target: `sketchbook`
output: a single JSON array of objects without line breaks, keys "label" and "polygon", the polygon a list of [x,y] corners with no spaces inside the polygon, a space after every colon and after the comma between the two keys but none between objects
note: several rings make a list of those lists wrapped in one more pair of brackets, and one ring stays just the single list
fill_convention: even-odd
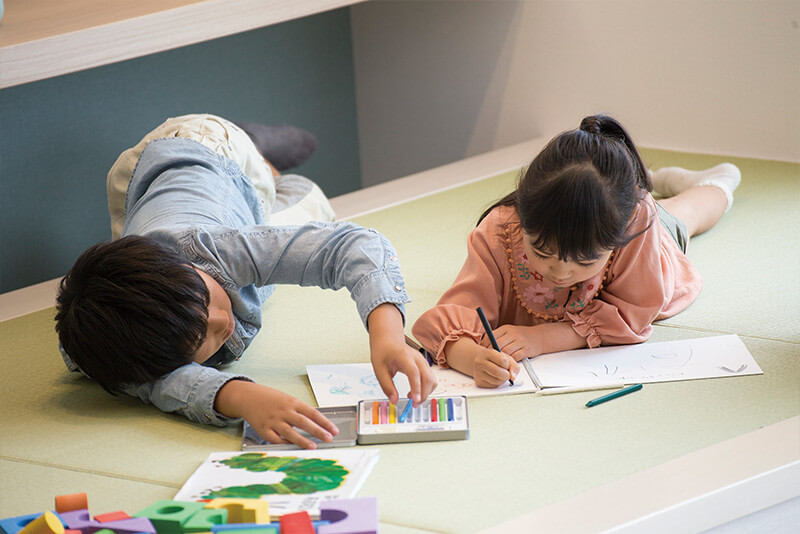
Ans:
[{"label": "sketchbook", "polygon": [[[764,373],[736,334],[684,340],[575,350],[547,354],[525,359],[513,386],[507,383],[497,388],[479,388],[472,378],[455,370],[432,366],[439,383],[432,396],[490,396],[536,392],[547,388],[570,387],[593,388],[611,384],[632,384],[752,375]],[[369,363],[306,366],[309,379],[319,407],[355,405],[361,400],[386,398]],[[393,380],[401,398],[405,397],[410,389],[407,378],[399,373]]]},{"label": "sketchbook", "polygon": [[173,499],[186,502],[220,498],[242,498],[266,500],[269,504],[270,515],[279,515],[305,510],[312,514],[317,513],[321,504],[327,500],[354,497],[378,461],[379,453],[377,449],[359,448],[346,450],[284,450],[249,452],[212,452],[186,482]]},{"label": "sketchbook", "polygon": [[630,384],[690,380],[764,374],[737,334],[684,340],[583,349],[546,354],[524,360],[524,366],[537,388],[565,387],[590,387],[609,383]]},{"label": "sketchbook", "polygon": [[[319,407],[346,406],[356,405],[360,400],[380,400],[388,398],[383,392],[370,363],[353,363],[351,364],[307,365],[306,370]],[[503,395],[532,392],[538,389],[522,366],[513,386],[506,382],[498,388],[481,388],[476,385],[473,378],[452,369],[442,368],[434,364],[432,368],[439,383],[431,395],[436,397],[459,396],[470,397]],[[407,377],[399,373],[393,379],[400,398],[406,398],[410,388]]]}]

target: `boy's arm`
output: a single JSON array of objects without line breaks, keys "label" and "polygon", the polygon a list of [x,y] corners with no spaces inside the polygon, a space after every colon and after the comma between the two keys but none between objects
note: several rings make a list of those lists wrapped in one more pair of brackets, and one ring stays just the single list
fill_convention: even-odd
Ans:
[{"label": "boy's arm", "polygon": [[304,448],[311,449],[316,448],[314,442],[300,434],[298,428],[325,442],[330,442],[338,432],[338,428],[317,410],[295,398],[278,390],[248,381],[230,380],[217,393],[214,405],[216,411],[228,417],[245,419],[263,439],[271,443],[293,443]]},{"label": "boy's arm", "polygon": [[422,354],[406,344],[403,326],[403,316],[395,305],[390,303],[383,303],[376,307],[368,317],[371,359],[374,371],[382,389],[392,403],[398,403],[399,396],[392,379],[397,372],[401,372],[408,377],[410,388],[409,396],[416,405],[425,400],[437,386],[437,381],[427,361]]},{"label": "boy's arm", "polygon": [[215,411],[214,404],[216,394],[224,385],[233,380],[240,381],[251,381],[247,376],[224,372],[212,367],[207,367],[194,362],[183,366],[154,381],[137,385],[129,384],[123,387],[123,392],[140,399],[147,404],[152,404],[164,412],[181,414],[194,422],[224,426],[236,419]]}]

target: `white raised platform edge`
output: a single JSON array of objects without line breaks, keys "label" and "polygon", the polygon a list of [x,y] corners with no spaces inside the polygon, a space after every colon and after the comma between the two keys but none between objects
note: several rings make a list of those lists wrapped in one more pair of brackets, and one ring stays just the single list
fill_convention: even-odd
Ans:
[{"label": "white raised platform edge", "polygon": [[788,419],[647,469],[549,506],[523,515],[486,530],[480,534],[508,534],[542,532],[562,534],[598,532],[617,534],[695,532],[707,530],[800,496],[800,415]]},{"label": "white raised platform edge", "polygon": [[[492,176],[500,173],[519,168],[529,163],[533,156],[540,151],[549,138],[535,138],[528,141],[465,159],[439,167],[332,198],[331,203],[337,215],[341,220],[372,212]],[[54,306],[56,292],[59,278],[5,293],[0,294],[0,322],[30,313]]]},{"label": "white raised platform edge", "polygon": [[6,0],[4,17],[0,22],[0,89],[121,61],[230,35],[358,3],[364,0],[206,0],[173,0],[133,2],[110,2],[106,0]]}]

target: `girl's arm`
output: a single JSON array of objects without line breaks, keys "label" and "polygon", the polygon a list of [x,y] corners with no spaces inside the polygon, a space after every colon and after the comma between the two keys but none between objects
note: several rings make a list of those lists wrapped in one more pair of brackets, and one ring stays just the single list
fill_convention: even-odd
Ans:
[{"label": "girl's arm", "polygon": [[563,322],[548,323],[532,326],[503,325],[494,330],[495,337],[502,351],[512,357],[516,362],[526,357],[534,357],[542,354],[583,348],[587,347],[587,340],[576,332],[571,323]]}]

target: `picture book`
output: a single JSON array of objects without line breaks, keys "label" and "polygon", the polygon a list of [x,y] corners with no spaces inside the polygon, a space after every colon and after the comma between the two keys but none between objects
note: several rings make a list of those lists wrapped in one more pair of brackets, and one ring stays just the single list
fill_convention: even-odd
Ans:
[{"label": "picture book", "polygon": [[370,448],[355,448],[344,450],[293,450],[217,452],[211,453],[186,482],[176,495],[173,500],[192,501],[219,498],[239,498],[268,500],[270,514],[278,515],[305,510],[312,514],[317,512],[324,501],[341,498],[353,498],[359,490],[378,461],[379,450]]},{"label": "picture book", "polygon": [[[713,378],[762,374],[762,371],[737,335],[724,335],[693,339],[575,350],[552,353],[524,359],[513,386],[506,383],[497,388],[479,388],[472,378],[455,370],[432,366],[439,383],[432,396],[462,395],[467,397],[488,396],[535,392],[550,388],[569,387],[581,387],[592,388],[600,386]],[[369,362],[348,364],[310,365],[305,368],[319,407],[356,405],[360,400],[386,399]],[[399,373],[393,378],[401,399],[406,396],[410,388],[406,377]]]}]

